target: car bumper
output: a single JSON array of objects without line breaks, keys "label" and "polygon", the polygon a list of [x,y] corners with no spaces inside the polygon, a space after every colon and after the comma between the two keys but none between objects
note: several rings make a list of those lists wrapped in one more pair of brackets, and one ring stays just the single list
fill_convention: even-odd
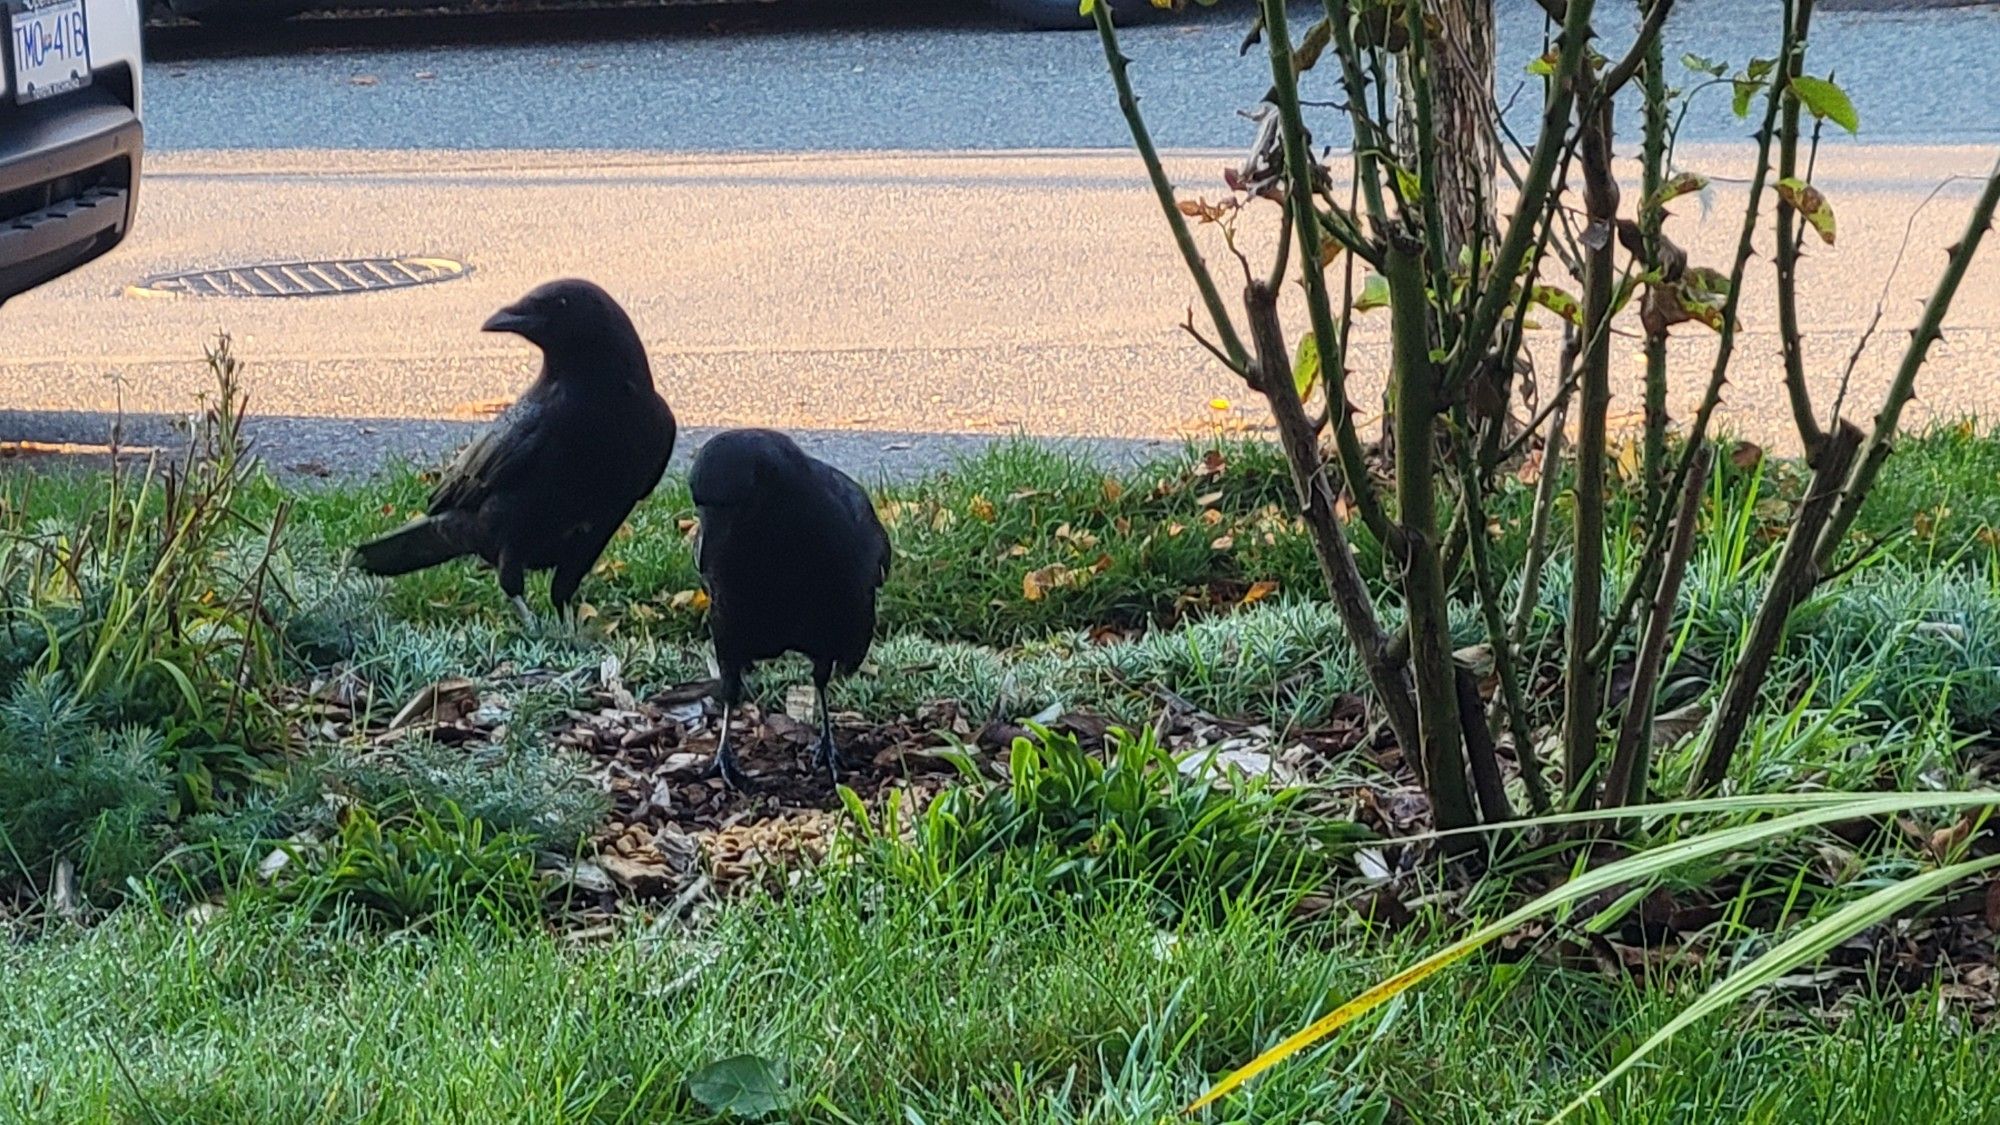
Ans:
[{"label": "car bumper", "polygon": [[92,88],[22,109],[8,119],[0,137],[0,302],[82,265],[118,245],[129,229],[136,211],[140,166],[143,153],[143,128],[136,114],[109,92]]}]

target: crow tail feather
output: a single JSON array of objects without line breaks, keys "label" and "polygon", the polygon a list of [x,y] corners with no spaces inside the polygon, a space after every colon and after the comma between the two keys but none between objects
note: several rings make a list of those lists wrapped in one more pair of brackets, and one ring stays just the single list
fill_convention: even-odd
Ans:
[{"label": "crow tail feather", "polygon": [[410,573],[446,562],[468,553],[450,519],[425,515],[386,535],[355,548],[351,556],[352,565],[367,573],[388,577]]}]

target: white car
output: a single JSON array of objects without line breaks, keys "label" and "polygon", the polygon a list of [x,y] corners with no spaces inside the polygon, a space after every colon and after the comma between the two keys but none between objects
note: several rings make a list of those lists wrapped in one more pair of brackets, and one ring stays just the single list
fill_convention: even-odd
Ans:
[{"label": "white car", "polygon": [[136,208],[143,149],[141,108],[142,20],[140,0],[0,0],[0,28],[6,35],[0,50],[0,303],[72,270],[114,248],[130,229]]}]

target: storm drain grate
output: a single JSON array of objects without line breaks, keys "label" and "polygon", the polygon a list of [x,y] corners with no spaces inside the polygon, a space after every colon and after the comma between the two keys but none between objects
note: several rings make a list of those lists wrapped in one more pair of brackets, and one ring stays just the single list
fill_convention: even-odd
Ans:
[{"label": "storm drain grate", "polygon": [[439,283],[461,277],[471,271],[469,265],[444,258],[415,257],[272,263],[157,275],[132,287],[131,292],[138,296],[179,295],[202,297],[313,297],[376,292]]}]

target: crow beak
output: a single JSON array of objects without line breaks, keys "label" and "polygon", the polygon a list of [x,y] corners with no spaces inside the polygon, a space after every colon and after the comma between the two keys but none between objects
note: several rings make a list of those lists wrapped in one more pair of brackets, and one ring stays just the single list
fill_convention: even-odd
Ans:
[{"label": "crow beak", "polygon": [[481,330],[487,332],[511,333],[524,335],[540,322],[538,317],[520,310],[520,306],[510,306],[495,313],[483,324]]}]

